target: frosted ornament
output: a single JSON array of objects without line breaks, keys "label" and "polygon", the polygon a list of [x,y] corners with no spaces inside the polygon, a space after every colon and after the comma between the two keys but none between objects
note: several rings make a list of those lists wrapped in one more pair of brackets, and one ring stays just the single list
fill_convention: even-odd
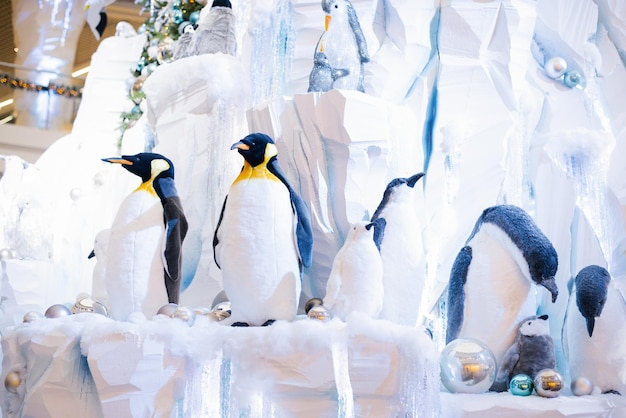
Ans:
[{"label": "frosted ornament", "polygon": [[71,310],[64,305],[60,304],[54,304],[47,309],[44,315],[47,318],[57,318],[71,315]]},{"label": "frosted ornament", "polygon": [[41,319],[44,317],[42,314],[36,311],[31,311],[26,313],[23,317],[23,323],[31,323]]},{"label": "frosted ornament", "polygon": [[570,387],[573,395],[578,396],[583,396],[590,395],[593,391],[593,386],[592,382],[588,379],[584,377],[579,377],[571,381]]},{"label": "frosted ornament", "polygon": [[561,375],[553,369],[543,369],[537,373],[534,379],[535,392],[542,397],[551,398],[557,397],[560,395],[563,385],[563,381]]},{"label": "frosted ornament", "polygon": [[310,319],[317,320],[325,322],[332,320],[332,314],[325,306],[319,305],[310,309],[307,313],[307,317]]},{"label": "frosted ornament", "polygon": [[107,173],[105,170],[97,172],[94,176],[93,181],[94,185],[99,186],[100,186],[104,185],[106,181]]},{"label": "frosted ornament", "polygon": [[0,261],[4,261],[14,259],[15,257],[15,252],[12,250],[8,248],[2,248],[4,249],[0,249]]},{"label": "frosted ornament", "polygon": [[78,200],[82,197],[83,193],[81,188],[76,187],[71,189],[69,194],[71,199],[74,201],[76,201]]},{"label": "frosted ornament", "polygon": [[190,328],[195,322],[196,316],[195,312],[191,309],[187,307],[183,306],[179,306],[178,308],[173,311],[170,317],[179,319],[186,323]]},{"label": "frosted ornament", "polygon": [[104,304],[100,302],[89,297],[85,297],[77,300],[70,310],[72,314],[87,313],[94,313],[102,315],[106,317],[109,317],[108,308]]},{"label": "frosted ornament", "polygon": [[563,58],[559,57],[552,57],[545,62],[544,66],[544,70],[547,76],[552,79],[557,79],[564,75],[567,69],[567,62]]},{"label": "frosted ornament", "polygon": [[159,315],[171,316],[178,307],[178,305],[173,303],[169,303],[159,308],[156,314]]},{"label": "frosted ornament", "polygon": [[440,368],[441,380],[444,386],[452,393],[484,393],[490,388],[496,376],[496,362],[494,354],[485,344],[480,341],[475,339],[468,338],[466,339],[456,339],[447,344],[442,351],[440,357]]},{"label": "frosted ornament", "polygon": [[534,387],[534,383],[533,379],[529,376],[524,374],[518,374],[513,377],[509,383],[509,389],[510,393],[516,396],[528,396],[532,394]]},{"label": "frosted ornament", "polygon": [[11,393],[15,394],[22,382],[21,374],[17,371],[11,371],[6,375],[4,383],[6,389]]},{"label": "frosted ornament", "polygon": [[157,55],[157,60],[160,64],[171,63],[174,59],[173,44],[173,40],[167,36],[158,46]]},{"label": "frosted ornament", "polygon": [[581,84],[582,78],[581,74],[577,71],[576,70],[566,71],[563,77],[563,84],[567,86],[568,87],[573,88]]}]

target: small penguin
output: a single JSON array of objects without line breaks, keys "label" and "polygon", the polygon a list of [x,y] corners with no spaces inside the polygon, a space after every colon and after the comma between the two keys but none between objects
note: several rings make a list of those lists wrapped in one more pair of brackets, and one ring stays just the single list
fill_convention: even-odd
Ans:
[{"label": "small penguin", "polygon": [[318,42],[315,52],[322,52],[326,54],[330,67],[344,69],[349,74],[336,80],[333,88],[364,91],[363,81],[364,73],[363,64],[370,61],[365,37],[360,26],[356,12],[350,0],[322,0],[322,8],[326,15],[326,29]]},{"label": "small penguin", "polygon": [[196,55],[222,53],[236,56],[237,45],[235,29],[236,21],[231,4],[229,0],[214,0],[211,7],[205,7],[201,10],[197,28],[193,34],[189,47],[190,51],[187,55]]},{"label": "small penguin", "polygon": [[532,316],[523,320],[518,329],[516,340],[505,353],[501,364],[498,364],[498,372],[490,391],[503,392],[508,390],[511,378],[518,374],[524,374],[534,379],[537,373],[544,369],[556,369],[556,359],[553,339],[550,335],[550,329],[547,315],[540,316]]},{"label": "small penguin", "polygon": [[291,186],[279,166],[277,158],[277,147],[270,137],[261,133],[253,133],[232,145],[231,150],[237,149],[244,159],[243,167],[239,175],[233,182],[225,199],[214,235],[213,246],[215,262],[222,272],[223,287],[231,303],[234,326],[269,325],[276,320],[294,320],[300,297],[302,268],[311,266],[312,258],[313,234],[307,207]]},{"label": "small penguin", "polygon": [[402,325],[415,326],[422,294],[424,282],[424,247],[422,237],[422,231],[424,227],[416,195],[420,190],[415,186],[425,173],[418,173],[408,178],[395,178],[387,185],[382,200],[370,220],[374,221],[383,217],[386,221],[386,225],[384,237],[381,243],[381,256],[383,264],[384,302],[379,318],[388,320]]},{"label": "small penguin", "polygon": [[448,318],[446,332],[446,343],[458,338],[467,337],[480,339],[489,346],[499,364],[505,351],[514,342],[518,324],[522,319],[534,315],[537,309],[536,295],[532,283],[543,286],[550,291],[553,303],[559,294],[554,277],[558,266],[557,253],[549,240],[524,210],[512,205],[499,205],[485,209],[477,221],[471,234],[453,264],[448,287]]},{"label": "small penguin", "polygon": [[309,77],[309,85],[308,92],[326,92],[332,90],[335,82],[338,78],[347,76],[350,72],[345,69],[335,69],[330,66],[327,56],[322,52],[315,52],[314,64]]},{"label": "small penguin", "polygon": [[142,183],[121,204],[110,231],[106,261],[106,286],[110,307],[111,317],[118,320],[126,320],[131,313],[139,311],[148,317],[155,315],[159,308],[168,303],[178,303],[180,289],[182,256],[181,247],[188,228],[182,205],[175,186],[173,162],[161,155],[153,153],[140,153],[135,155],[125,155],[120,158],[104,158],[105,162],[120,164],[127,170],[141,178]]},{"label": "small penguin", "polygon": [[[383,284],[383,266],[381,257],[374,238],[375,223],[362,221],[352,225],[344,243],[334,258],[326,289],[326,294],[323,300],[324,305],[336,316],[344,320],[351,313],[356,311],[364,313],[373,319],[377,318],[383,306],[384,289]],[[380,223],[384,218],[379,218]]]},{"label": "small penguin", "polygon": [[563,335],[563,345],[572,380],[581,377],[587,378],[603,393],[619,393],[626,396],[626,300],[621,290],[617,288],[608,271],[601,266],[591,265],[584,268],[577,274],[569,301],[564,322]]}]

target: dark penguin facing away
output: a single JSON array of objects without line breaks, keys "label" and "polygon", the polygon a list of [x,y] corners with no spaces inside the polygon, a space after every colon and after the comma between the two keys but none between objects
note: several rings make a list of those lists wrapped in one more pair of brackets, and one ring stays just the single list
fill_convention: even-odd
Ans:
[{"label": "dark penguin facing away", "polygon": [[585,319],[589,336],[592,337],[595,324],[595,318],[601,316],[604,307],[607,300],[608,289],[608,285],[611,279],[610,275],[607,270],[602,267],[595,265],[584,267],[575,278],[576,294],[576,304],[581,314]]},{"label": "dark penguin facing away", "polygon": [[163,209],[163,221],[165,228],[165,246],[163,255],[164,265],[164,282],[168,297],[169,303],[178,303],[179,299],[181,278],[182,253],[181,248],[188,229],[188,225],[180,198],[177,193],[174,178],[174,167],[172,162],[164,156],[154,153],[141,153],[134,155],[124,155],[120,158],[104,158],[103,161],[122,165],[128,171],[140,177],[142,182],[139,189],[148,190],[152,188],[161,202]]}]

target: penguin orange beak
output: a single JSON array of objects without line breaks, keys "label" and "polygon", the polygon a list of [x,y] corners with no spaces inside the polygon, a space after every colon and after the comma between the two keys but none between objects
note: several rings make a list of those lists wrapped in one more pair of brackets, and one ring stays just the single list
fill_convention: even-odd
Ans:
[{"label": "penguin orange beak", "polygon": [[328,31],[329,25],[332,18],[332,16],[330,15],[326,15],[325,18],[325,31]]},{"label": "penguin orange beak", "polygon": [[106,162],[119,164],[126,165],[133,165],[133,162],[122,158],[112,157],[114,158],[103,158],[102,161]]},{"label": "penguin orange beak", "polygon": [[251,146],[241,141],[240,141],[236,143],[235,143],[231,146],[231,150],[237,149],[242,150],[249,150]]}]

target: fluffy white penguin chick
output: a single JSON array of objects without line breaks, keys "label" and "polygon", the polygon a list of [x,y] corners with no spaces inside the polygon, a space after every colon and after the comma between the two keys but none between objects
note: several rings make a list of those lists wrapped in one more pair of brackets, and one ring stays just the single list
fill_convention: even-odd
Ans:
[{"label": "fluffy white penguin chick", "polygon": [[377,318],[382,308],[384,294],[382,278],[383,274],[383,267],[379,251],[374,240],[374,223],[363,221],[352,225],[344,244],[335,256],[327,284],[324,306],[331,310],[334,315],[344,320],[352,312],[356,311],[364,313],[373,318]]}]

